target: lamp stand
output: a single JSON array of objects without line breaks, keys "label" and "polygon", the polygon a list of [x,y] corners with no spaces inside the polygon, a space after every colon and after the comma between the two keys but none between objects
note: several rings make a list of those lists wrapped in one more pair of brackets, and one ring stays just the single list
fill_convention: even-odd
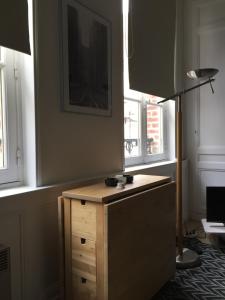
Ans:
[{"label": "lamp stand", "polygon": [[191,88],[185,89],[181,91],[158,102],[158,104],[174,99],[177,99],[176,129],[176,154],[177,156],[176,171],[176,231],[177,239],[178,255],[176,259],[176,268],[188,268],[197,266],[201,264],[198,254],[191,250],[186,248],[183,249],[183,228],[182,205],[182,126],[182,102],[181,96],[195,89],[207,84],[210,84],[213,94],[212,82],[216,80],[212,77],[217,74],[219,70],[211,68],[207,68],[205,69],[198,69],[187,73],[188,77],[195,79],[204,79],[208,78],[208,80],[193,86]]},{"label": "lamp stand", "polygon": [[189,249],[183,247],[183,228],[182,205],[182,126],[182,106],[181,95],[177,95],[177,102],[176,125],[176,152],[177,156],[176,171],[176,213],[177,217],[176,219],[177,241],[178,255],[176,258],[176,268],[182,269],[194,267],[200,265],[200,259],[197,253]]}]

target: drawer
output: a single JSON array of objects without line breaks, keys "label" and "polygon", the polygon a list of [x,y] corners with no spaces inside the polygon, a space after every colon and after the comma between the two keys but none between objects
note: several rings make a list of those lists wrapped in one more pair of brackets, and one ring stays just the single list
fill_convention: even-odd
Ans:
[{"label": "drawer", "polygon": [[71,200],[71,227],[72,225],[71,231],[72,235],[79,236],[80,236],[89,240],[96,240],[96,204],[88,201],[80,200]]},{"label": "drawer", "polygon": [[89,274],[96,277],[96,246],[95,241],[85,239],[85,238],[74,236],[72,234],[72,269],[75,270],[79,270],[81,271]]},{"label": "drawer", "polygon": [[84,273],[78,271],[74,274],[74,272],[72,277],[73,295],[73,300],[96,300],[96,280],[90,276],[88,276],[86,277]]}]

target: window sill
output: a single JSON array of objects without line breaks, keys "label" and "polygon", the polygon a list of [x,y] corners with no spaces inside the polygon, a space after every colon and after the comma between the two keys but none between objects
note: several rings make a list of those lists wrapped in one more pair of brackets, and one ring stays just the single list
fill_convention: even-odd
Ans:
[{"label": "window sill", "polygon": [[172,160],[170,161],[163,161],[155,163],[149,164],[145,164],[133,166],[126,167],[125,170],[126,173],[130,173],[144,170],[146,171],[146,169],[152,169],[164,166],[171,165],[171,166],[176,164],[176,160]]},{"label": "window sill", "polygon": [[0,198],[8,197],[11,196],[15,195],[22,194],[30,192],[39,190],[47,187],[37,187],[23,186],[19,186],[17,187],[7,188],[0,190]]},{"label": "window sill", "polygon": [[[152,171],[155,169],[153,168],[158,168],[166,166],[175,166],[176,162],[175,160],[170,160],[172,161],[163,161],[155,163],[149,164],[145,164],[132,166],[126,167],[124,172],[127,173],[135,173],[143,171],[147,171],[148,169]],[[50,187],[54,187],[54,185],[52,186],[35,187],[27,186],[23,186],[11,187],[0,190],[0,198],[11,196],[19,194],[22,194],[30,192],[48,188]]]}]

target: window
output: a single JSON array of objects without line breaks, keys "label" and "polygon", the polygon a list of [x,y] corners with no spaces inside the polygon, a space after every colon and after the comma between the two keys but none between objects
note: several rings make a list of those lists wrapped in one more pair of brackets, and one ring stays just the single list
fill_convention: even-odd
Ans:
[{"label": "window", "polygon": [[17,68],[15,67],[16,59],[16,54],[14,51],[6,49],[7,48],[0,47],[0,184],[10,183],[18,181],[20,177],[19,158],[20,151],[19,144],[19,130],[18,113],[19,109],[17,99],[18,101],[17,84],[16,76]]},{"label": "window", "polygon": [[[131,165],[147,163],[168,159],[170,157],[167,139],[169,131],[168,128],[167,116],[168,112],[168,105],[160,105],[156,103],[162,98],[142,93],[129,89],[128,62],[128,10],[129,0],[123,0],[123,7],[124,49],[124,124],[124,145],[125,165]],[[172,118],[171,121],[175,119]]]},{"label": "window", "polygon": [[166,132],[165,119],[166,109],[162,106],[157,104],[159,98],[154,96],[141,94],[139,98],[138,97],[128,98],[125,93],[124,104],[124,148],[126,163],[128,165],[144,163],[149,163],[149,162],[162,160],[167,158],[167,151],[165,142],[166,140]]}]

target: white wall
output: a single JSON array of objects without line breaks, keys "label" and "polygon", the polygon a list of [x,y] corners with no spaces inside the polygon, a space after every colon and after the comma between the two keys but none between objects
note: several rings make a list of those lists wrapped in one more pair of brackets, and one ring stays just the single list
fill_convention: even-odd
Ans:
[{"label": "white wall", "polygon": [[0,243],[5,245],[10,246],[11,256],[11,280],[12,300],[53,300],[59,293],[59,249],[58,226],[58,215],[57,198],[61,195],[62,191],[76,186],[78,184],[74,183],[72,184],[62,185],[55,187],[45,188],[34,191],[27,192],[23,192],[23,189],[18,193],[12,196],[4,197],[0,197]]},{"label": "white wall", "polygon": [[57,253],[58,249],[57,228],[57,212],[56,201],[54,193],[50,194],[43,191],[40,191],[3,198],[0,199],[0,239],[2,244],[10,246],[11,254],[11,270],[12,300],[47,299],[41,296],[46,294],[48,289],[58,281],[58,266]]},{"label": "white wall", "polygon": [[[198,68],[205,68],[209,67],[218,68],[220,71],[216,77],[216,81],[213,85],[216,93],[212,94],[210,86],[205,86],[187,95],[185,103],[185,125],[186,155],[190,162],[190,176],[189,180],[190,184],[189,189],[190,191],[191,213],[193,217],[198,219],[205,215],[205,189],[207,185],[225,185],[225,134],[224,136],[225,120],[224,116],[225,108],[225,88],[224,84],[225,72],[225,0],[212,1],[191,0],[193,1],[185,1],[185,23],[186,27],[185,34],[185,71]],[[195,84],[189,80],[186,87]]]},{"label": "white wall", "polygon": [[52,0],[47,1],[43,0],[35,1],[37,13],[35,19],[37,25],[36,38],[36,45],[37,49],[36,58],[36,62],[38,71],[36,75],[37,84],[36,95],[37,104],[36,105],[38,156],[38,163],[37,167],[38,175],[38,184],[39,186],[51,183],[61,182],[81,178],[94,177],[113,172],[117,172],[123,169],[123,74],[122,51],[122,4],[120,0],[110,1],[94,0],[96,1],[80,1],[85,5],[104,17],[112,23],[112,117],[92,116],[88,115],[62,112],[60,106],[60,84],[62,73],[60,68],[59,55],[59,29],[58,1]]}]

